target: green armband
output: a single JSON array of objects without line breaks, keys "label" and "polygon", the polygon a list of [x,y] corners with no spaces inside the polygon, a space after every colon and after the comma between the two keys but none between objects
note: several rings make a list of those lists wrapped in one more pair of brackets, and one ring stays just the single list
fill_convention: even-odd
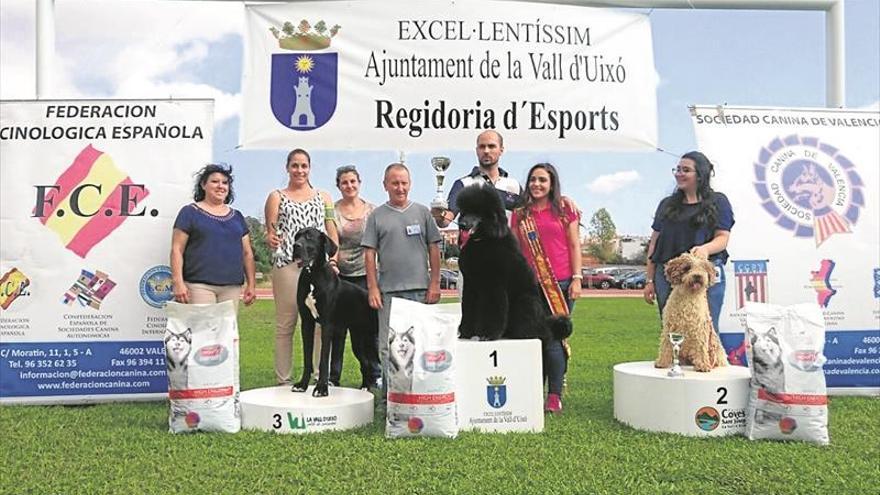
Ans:
[{"label": "green armband", "polygon": [[324,212],[325,216],[325,220],[330,220],[334,221],[336,220],[335,211],[334,205],[330,204],[325,204]]}]

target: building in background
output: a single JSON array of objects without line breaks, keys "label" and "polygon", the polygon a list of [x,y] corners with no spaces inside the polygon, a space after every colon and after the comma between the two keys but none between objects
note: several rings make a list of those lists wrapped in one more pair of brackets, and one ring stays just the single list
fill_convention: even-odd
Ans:
[{"label": "building in background", "polygon": [[617,238],[618,252],[622,260],[626,262],[631,261],[642,263],[645,261],[647,247],[650,240],[650,236],[638,235],[622,235]]},{"label": "building in background", "polygon": [[647,247],[650,240],[650,236],[640,235],[623,235],[616,236],[610,240],[607,251],[603,249],[600,253],[605,251],[607,260],[597,256],[595,252],[591,252],[590,247],[594,240],[589,236],[585,236],[581,241],[582,248],[583,266],[590,268],[611,264],[632,264],[641,265],[645,263]]}]

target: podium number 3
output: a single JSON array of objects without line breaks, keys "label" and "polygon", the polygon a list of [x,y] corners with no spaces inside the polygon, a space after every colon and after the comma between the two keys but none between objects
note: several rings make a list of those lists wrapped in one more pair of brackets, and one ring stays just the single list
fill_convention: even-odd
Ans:
[{"label": "podium number 3", "polygon": [[498,367],[498,357],[497,350],[493,350],[493,352],[489,354],[489,357],[492,358],[493,363],[493,367]]},{"label": "podium number 3", "polygon": [[717,404],[728,404],[727,400],[726,399],[727,391],[726,387],[720,387],[716,390],[720,395],[717,401]]}]

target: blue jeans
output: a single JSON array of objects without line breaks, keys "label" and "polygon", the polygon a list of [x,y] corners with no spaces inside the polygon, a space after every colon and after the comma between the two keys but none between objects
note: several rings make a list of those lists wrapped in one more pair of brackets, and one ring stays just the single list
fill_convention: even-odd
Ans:
[{"label": "blue jeans", "polygon": [[[724,298],[726,283],[726,278],[722,262],[718,259],[712,261],[716,268],[716,283],[709,288],[707,296],[709,308],[715,332],[719,333],[719,319]],[[662,322],[662,313],[669,295],[671,292],[671,287],[664,274],[665,264],[659,264],[656,268],[654,279],[654,285],[657,303]]]},{"label": "blue jeans", "polygon": [[[543,376],[548,385],[548,392],[562,395],[564,376],[567,370],[568,360],[561,340],[557,340],[553,339],[548,342],[543,354]],[[559,281],[559,285],[564,295],[570,312],[574,310],[574,301],[568,296],[568,290],[572,280],[570,279]]]}]

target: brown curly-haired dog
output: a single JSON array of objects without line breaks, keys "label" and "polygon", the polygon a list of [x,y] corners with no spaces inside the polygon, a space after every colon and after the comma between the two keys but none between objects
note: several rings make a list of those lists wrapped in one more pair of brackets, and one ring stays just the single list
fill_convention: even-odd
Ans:
[{"label": "brown curly-haired dog", "polygon": [[662,322],[663,326],[660,341],[659,355],[655,363],[656,368],[666,368],[672,366],[672,346],[668,338],[669,333],[679,333],[685,337],[678,357],[682,364],[692,364],[695,371],[705,372],[728,364],[719,338],[714,329],[708,305],[707,290],[715,281],[715,272],[713,264],[702,258],[686,253],[667,262],[664,273],[672,288],[671,292],[663,310]]}]

